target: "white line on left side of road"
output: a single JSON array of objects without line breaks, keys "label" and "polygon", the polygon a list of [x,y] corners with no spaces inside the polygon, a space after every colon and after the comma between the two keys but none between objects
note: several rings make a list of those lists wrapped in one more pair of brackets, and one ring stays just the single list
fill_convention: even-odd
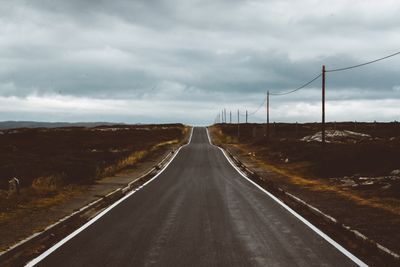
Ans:
[{"label": "white line on left side of road", "polygon": [[208,128],[206,128],[208,140],[211,145],[217,147],[223,154],[231,165],[240,175],[259,189],[288,211],[307,226],[316,233],[329,243],[355,263],[359,266],[364,267],[368,267],[368,265],[366,264],[350,252],[319,229],[299,214],[284,203],[279,199],[249,178],[234,164],[226,153],[222,148],[217,146],[212,143],[209,133]]},{"label": "white line on left side of road", "polygon": [[182,148],[190,144],[192,139],[193,131],[194,128],[192,126],[191,132],[188,143],[180,147],[175,154],[167,164],[152,178],[136,189],[132,191],[110,206],[79,228],[57,243],[40,255],[31,261],[26,264],[27,267],[31,267],[34,266],[44,259],[63,245],[76,236],[81,232],[87,228],[115,207],[145,186],[154,180],[163,173],[166,168],[171,164]]}]

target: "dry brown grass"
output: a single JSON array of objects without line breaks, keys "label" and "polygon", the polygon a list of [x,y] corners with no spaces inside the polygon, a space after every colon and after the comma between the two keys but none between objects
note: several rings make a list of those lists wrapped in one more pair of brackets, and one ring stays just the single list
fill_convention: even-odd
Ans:
[{"label": "dry brown grass", "polygon": [[[75,127],[50,129],[18,129],[10,131],[5,130],[0,137],[0,182],[0,189],[7,189],[10,177],[18,177],[22,187],[28,187],[32,185],[33,181],[39,177],[57,176],[62,172],[64,184],[90,184],[97,178],[119,169],[111,166],[119,166],[123,167],[137,161],[137,158],[143,157],[142,153],[150,150],[157,145],[162,146],[178,139],[182,140],[188,130],[184,125],[178,124],[168,125],[126,125],[106,126],[91,128],[79,128]],[[46,177],[45,181],[38,181],[39,187],[48,182]]]},{"label": "dry brown grass", "polygon": [[295,174],[281,166],[277,166],[263,161],[257,160],[258,164],[268,169],[280,174],[285,177],[287,177],[289,182],[300,187],[306,188],[311,191],[328,192],[332,192],[342,197],[354,202],[359,205],[363,205],[375,208],[379,208],[397,215],[400,215],[400,201],[397,199],[383,199],[375,197],[366,197],[361,195],[356,192],[350,191],[346,191],[339,187],[328,183],[324,180],[318,179],[314,179],[300,176]]},{"label": "dry brown grass", "polygon": [[[380,198],[368,195],[369,196],[365,196],[360,192],[350,191],[344,190],[340,187],[330,184],[327,180],[304,176],[304,164],[309,164],[306,162],[301,162],[286,164],[279,164],[275,162],[266,161],[266,158],[258,158],[255,152],[252,157],[256,164],[281,175],[282,179],[285,179],[285,182],[312,191],[334,193],[339,197],[346,199],[360,205],[362,205],[374,208],[378,208],[392,213],[396,215],[400,215],[400,200],[392,198]],[[227,141],[233,141],[223,134],[221,130],[220,130],[211,127],[210,132],[213,137],[213,142],[223,146],[227,144],[240,150],[244,154],[248,154],[248,151],[252,151],[252,148],[245,144],[237,144]]]},{"label": "dry brown grass", "polygon": [[[185,142],[189,135],[190,128],[178,125],[170,126],[151,126],[149,130],[141,130],[142,126],[125,131],[94,131],[78,129],[73,129],[66,131],[82,144],[72,144],[76,147],[65,146],[69,151],[64,150],[64,142],[59,140],[59,131],[46,130],[45,134],[63,145],[55,151],[39,146],[41,150],[35,155],[27,153],[28,156],[41,160],[32,165],[32,170],[38,169],[43,170],[41,175],[24,170],[30,175],[31,183],[27,183],[22,187],[20,195],[11,195],[5,190],[0,190],[0,251],[12,243],[25,237],[21,235],[21,228],[26,235],[42,230],[46,224],[53,223],[52,219],[64,216],[65,211],[60,208],[75,196],[79,195],[79,199],[83,200],[82,205],[86,204],[85,195],[89,186],[97,179],[114,175],[124,169],[135,167],[151,157],[160,155],[175,145]],[[54,153],[63,157],[55,162],[63,164],[65,155],[70,156],[66,160],[71,161],[71,165],[64,165],[70,169],[89,168],[96,166],[93,172],[81,172],[87,176],[80,177],[85,183],[75,183],[72,175],[66,175],[63,171],[55,172],[46,170],[48,163],[47,157]],[[30,135],[16,141],[24,143],[28,148],[37,144],[29,139]],[[35,136],[44,142],[49,142],[41,135]],[[46,155],[43,159],[39,152]],[[62,133],[61,138],[68,139]],[[87,156],[90,160],[80,157]],[[37,223],[38,219],[40,216],[40,223]],[[18,157],[18,162],[22,162]]]},{"label": "dry brown grass", "polygon": [[55,175],[45,176],[39,177],[33,180],[32,184],[32,188],[37,191],[42,192],[53,192],[57,191],[63,187],[64,183],[64,179],[65,175],[61,174],[57,174],[59,175]]},{"label": "dry brown grass", "polygon": [[9,222],[17,222],[17,218],[22,217],[29,213],[39,209],[45,209],[65,201],[74,195],[85,190],[82,186],[70,185],[51,190],[49,187],[23,188],[20,195],[8,195],[6,191],[2,190],[0,197],[1,208],[0,211],[0,225]]},{"label": "dry brown grass", "polygon": [[178,139],[168,140],[170,141],[161,142],[152,146],[150,149],[146,150],[135,151],[128,156],[120,160],[116,163],[106,167],[103,169],[97,171],[97,178],[103,178],[101,177],[111,176],[120,171],[124,169],[129,168],[134,166],[144,159],[152,154],[169,146],[180,143]]}]

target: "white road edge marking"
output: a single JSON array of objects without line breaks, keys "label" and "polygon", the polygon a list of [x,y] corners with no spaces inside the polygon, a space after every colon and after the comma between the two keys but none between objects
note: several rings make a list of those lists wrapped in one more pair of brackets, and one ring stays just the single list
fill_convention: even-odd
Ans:
[{"label": "white road edge marking", "polygon": [[226,154],[226,153],[221,147],[214,145],[211,141],[209,134],[208,128],[206,128],[209,143],[214,146],[221,150],[223,154],[231,165],[240,175],[259,189],[279,204],[307,226],[316,233],[324,239],[329,243],[359,266],[366,267],[369,266],[366,264],[327,235],[307,220],[288,206],[283,202],[272,194],[250,179],[236,166]]},{"label": "white road edge marking", "polygon": [[180,147],[175,154],[170,160],[155,176],[138,188],[132,191],[116,202],[114,203],[82,226],[54,245],[43,253],[25,265],[26,267],[30,267],[34,266],[70,240],[95,222],[107,213],[112,209],[132,195],[151,182],[164,172],[164,170],[168,167],[178,154],[183,147],[185,147],[191,143],[193,132],[194,127],[192,127],[191,132],[188,143]]}]

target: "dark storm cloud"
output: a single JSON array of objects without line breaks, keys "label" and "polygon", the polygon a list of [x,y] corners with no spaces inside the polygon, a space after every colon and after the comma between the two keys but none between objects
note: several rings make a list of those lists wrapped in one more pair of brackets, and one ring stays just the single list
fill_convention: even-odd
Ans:
[{"label": "dark storm cloud", "polygon": [[[400,27],[398,20],[400,5],[395,0],[379,3],[372,1],[307,1],[205,0],[201,1],[175,0],[98,1],[92,0],[66,1],[37,0],[33,1],[3,1],[0,7],[0,97],[29,106],[29,101],[53,99],[47,103],[58,103],[57,96],[75,99],[84,99],[82,106],[93,101],[93,115],[104,101],[142,101],[143,105],[150,104],[155,99],[162,101],[166,110],[170,104],[185,109],[185,102],[207,110],[203,119],[197,118],[192,122],[206,122],[211,111],[225,106],[255,109],[267,91],[280,92],[293,89],[319,74],[324,63],[328,69],[357,64],[398,51],[400,42]],[[327,86],[331,100],[348,101],[400,98],[398,73],[400,61],[396,58],[362,68],[342,73],[328,73]],[[276,98],[276,102],[284,107],[286,103],[304,103],[314,105],[319,98],[320,81],[316,81],[310,88],[284,98]],[[154,106],[154,117],[163,118],[165,111]],[[3,111],[3,120],[12,113],[12,106]],[[116,116],[127,117],[122,109]],[[191,114],[189,109],[182,114]],[[14,114],[21,114],[19,109]]]}]

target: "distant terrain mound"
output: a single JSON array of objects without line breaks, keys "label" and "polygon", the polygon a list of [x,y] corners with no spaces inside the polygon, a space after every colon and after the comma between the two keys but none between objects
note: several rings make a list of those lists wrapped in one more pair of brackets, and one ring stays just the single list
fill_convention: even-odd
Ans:
[{"label": "distant terrain mound", "polygon": [[114,125],[118,124],[119,125],[124,124],[122,123],[98,122],[78,122],[74,123],[64,122],[46,122],[26,121],[4,121],[0,122],[0,129],[5,129],[26,128],[48,128],[69,127],[93,127],[105,125]]}]

